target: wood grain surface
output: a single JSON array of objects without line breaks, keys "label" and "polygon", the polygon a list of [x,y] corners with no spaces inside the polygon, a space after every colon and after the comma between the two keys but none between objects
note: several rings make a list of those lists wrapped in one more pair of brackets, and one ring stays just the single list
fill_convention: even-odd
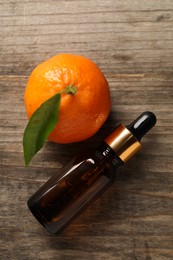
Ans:
[{"label": "wood grain surface", "polygon": [[[0,251],[0,260],[30,260],[34,259],[49,260],[93,259],[138,260],[160,260],[173,259],[173,0],[123,0],[57,0],[42,0],[38,1],[28,0],[0,0],[0,131]],[[30,73],[37,64],[52,56],[62,52],[66,52],[82,54],[96,62],[107,78],[110,86],[112,102],[112,111],[107,121],[100,131],[92,138],[84,142],[70,145],[60,145],[47,142],[43,149],[33,160],[28,168],[24,167],[22,144],[22,136],[27,120],[23,100],[24,91]],[[26,204],[28,198],[51,176],[67,163],[79,150],[88,146],[94,147],[121,122],[127,124],[139,114],[147,109],[156,113],[158,120],[156,127],[143,139],[143,150],[139,153],[124,167],[118,170],[116,182],[93,204],[84,212],[60,235],[51,235],[38,224],[29,211]]]}]

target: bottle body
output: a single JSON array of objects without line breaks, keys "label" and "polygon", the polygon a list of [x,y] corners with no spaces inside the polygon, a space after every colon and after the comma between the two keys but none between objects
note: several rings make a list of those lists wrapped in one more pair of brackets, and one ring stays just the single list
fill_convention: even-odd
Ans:
[{"label": "bottle body", "polygon": [[85,153],[79,155],[66,166],[56,175],[55,175],[38,190],[28,201],[28,206],[33,214],[37,219],[46,229],[52,233],[56,233],[61,231],[70,223],[72,219],[88,206],[88,204],[102,192],[108,186],[114,181],[116,168],[123,163],[110,147],[105,143],[103,142],[97,150]]}]

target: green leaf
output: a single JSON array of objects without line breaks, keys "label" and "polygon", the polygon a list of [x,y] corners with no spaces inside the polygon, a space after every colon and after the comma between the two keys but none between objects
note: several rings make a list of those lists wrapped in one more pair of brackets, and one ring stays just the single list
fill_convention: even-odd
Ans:
[{"label": "green leaf", "polygon": [[28,165],[34,155],[42,148],[44,143],[54,128],[58,121],[59,109],[60,107],[61,95],[58,93],[43,103],[33,114],[28,123],[24,132],[23,139],[23,144],[24,154],[25,164]]}]

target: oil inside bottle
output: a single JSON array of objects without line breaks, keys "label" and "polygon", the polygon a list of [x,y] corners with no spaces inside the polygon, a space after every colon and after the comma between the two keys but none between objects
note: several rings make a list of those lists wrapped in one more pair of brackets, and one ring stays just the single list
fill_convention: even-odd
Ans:
[{"label": "oil inside bottle", "polygon": [[87,154],[83,154],[77,157],[72,161],[56,175],[54,176],[44,185],[29,199],[28,204],[31,211],[39,221],[48,230],[53,233],[60,231],[79,213],[88,205],[90,201],[98,195],[112,182],[115,177],[115,171],[118,165],[123,164],[123,163],[106,143],[103,142],[101,146],[98,149]]}]

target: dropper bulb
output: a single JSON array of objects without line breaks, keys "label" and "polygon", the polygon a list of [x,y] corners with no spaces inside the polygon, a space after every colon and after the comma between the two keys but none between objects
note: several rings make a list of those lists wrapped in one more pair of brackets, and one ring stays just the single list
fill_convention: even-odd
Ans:
[{"label": "dropper bulb", "polygon": [[157,121],[155,114],[149,111],[145,111],[147,112],[144,112],[135,120],[129,125],[127,127],[134,136],[140,141],[143,136],[156,124],[156,119]]}]

